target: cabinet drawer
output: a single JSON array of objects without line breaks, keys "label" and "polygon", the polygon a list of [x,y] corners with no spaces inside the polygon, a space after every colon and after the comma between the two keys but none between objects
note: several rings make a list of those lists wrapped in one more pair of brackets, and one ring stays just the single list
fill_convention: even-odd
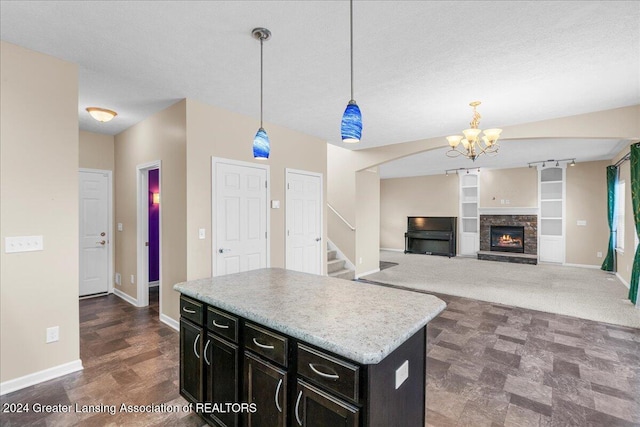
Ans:
[{"label": "cabinet drawer", "polygon": [[247,323],[244,328],[244,344],[246,348],[267,358],[287,368],[287,354],[288,342],[287,338],[254,325]]},{"label": "cabinet drawer", "polygon": [[219,335],[228,339],[233,342],[237,342],[238,336],[238,318],[220,311],[211,307],[207,307],[207,323],[206,325],[207,329]]},{"label": "cabinet drawer", "polygon": [[297,355],[297,370],[298,374],[334,392],[355,402],[359,402],[359,373],[360,369],[357,365],[344,361],[301,344],[299,344]]},{"label": "cabinet drawer", "polygon": [[181,295],[180,300],[180,314],[185,318],[190,320],[195,323],[199,325],[203,325],[203,304],[200,302],[191,299]]}]

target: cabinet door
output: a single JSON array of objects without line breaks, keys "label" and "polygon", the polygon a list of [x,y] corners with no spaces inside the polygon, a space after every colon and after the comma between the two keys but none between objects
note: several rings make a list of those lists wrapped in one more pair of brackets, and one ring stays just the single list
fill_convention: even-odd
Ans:
[{"label": "cabinet door", "polygon": [[261,360],[257,356],[245,351],[244,364],[244,378],[245,402],[255,404],[258,410],[254,413],[247,413],[244,418],[246,427],[273,427],[286,426],[287,400],[287,372]]},{"label": "cabinet door", "polygon": [[181,318],[180,323],[180,394],[186,399],[191,402],[202,402],[203,398],[203,383],[202,379],[203,367],[202,357],[203,351],[203,328]]},{"label": "cabinet door", "polygon": [[[204,351],[206,375],[207,402],[221,404],[223,408],[228,403],[234,403],[239,402],[238,395],[238,377],[239,373],[238,366],[238,346],[227,342],[217,337],[210,333],[208,333]],[[229,427],[238,425],[238,413],[221,411],[208,415],[212,418],[219,424],[223,426]]]},{"label": "cabinet door", "polygon": [[337,427],[358,427],[359,423],[359,410],[358,408],[331,395],[299,379],[297,385],[296,401],[294,411],[295,420],[293,426],[318,427],[324,427],[328,426]]}]

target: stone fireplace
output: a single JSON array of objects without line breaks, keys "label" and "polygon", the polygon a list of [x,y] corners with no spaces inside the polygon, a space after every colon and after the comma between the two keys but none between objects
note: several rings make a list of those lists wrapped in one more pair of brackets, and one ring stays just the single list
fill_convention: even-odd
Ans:
[{"label": "stone fireplace", "polygon": [[498,207],[492,211],[480,214],[480,250],[478,254],[478,259],[516,263],[537,264],[538,255],[537,234],[538,218],[537,214],[510,212],[500,212]]}]

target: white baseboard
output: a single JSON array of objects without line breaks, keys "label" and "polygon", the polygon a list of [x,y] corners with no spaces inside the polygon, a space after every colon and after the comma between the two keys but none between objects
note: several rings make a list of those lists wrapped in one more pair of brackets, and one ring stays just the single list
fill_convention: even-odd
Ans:
[{"label": "white baseboard", "polygon": [[4,395],[33,385],[69,374],[83,369],[82,361],[79,359],[74,361],[33,373],[19,378],[0,383],[0,395]]},{"label": "white baseboard", "polygon": [[387,248],[380,248],[381,251],[385,251],[400,252],[404,252],[404,249]]},{"label": "white baseboard", "polygon": [[160,314],[160,321],[173,329],[177,331],[179,331],[179,322],[168,316],[164,314]]},{"label": "white baseboard", "polygon": [[367,272],[355,275],[355,279],[358,279],[365,276],[379,272],[380,272],[380,270],[379,268],[368,272]]},{"label": "white baseboard", "polygon": [[136,299],[125,293],[116,288],[114,288],[114,294],[122,299],[127,302],[136,307],[138,307],[138,304]]},{"label": "white baseboard", "polygon": [[626,287],[626,288],[630,289],[630,284],[622,278],[618,272],[616,272],[615,275]]},{"label": "white baseboard", "polygon": [[599,265],[593,265],[577,264],[565,263],[564,266],[573,267],[584,268],[595,269],[599,269],[602,267]]}]

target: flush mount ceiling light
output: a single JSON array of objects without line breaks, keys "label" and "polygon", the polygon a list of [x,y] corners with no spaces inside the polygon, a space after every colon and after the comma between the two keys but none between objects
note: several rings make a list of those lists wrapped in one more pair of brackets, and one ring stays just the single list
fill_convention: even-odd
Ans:
[{"label": "flush mount ceiling light", "polygon": [[267,134],[263,127],[263,41],[268,40],[271,36],[271,32],[265,28],[254,28],[252,31],[252,36],[260,41],[260,126],[255,136],[253,143],[253,151],[255,159],[268,159],[270,152],[270,142]]},{"label": "flush mount ceiling light", "polygon": [[[482,103],[479,101],[474,101],[469,104],[473,109],[473,117],[470,123],[470,128],[463,131],[464,136],[457,135],[446,137],[451,148],[446,154],[450,157],[456,157],[463,155],[474,161],[478,157],[483,154],[493,155],[497,154],[498,149],[498,145],[497,141],[503,129],[488,129],[484,131],[484,135],[479,141],[479,136],[483,131],[478,128],[480,121],[481,115],[477,112],[476,107]],[[462,151],[457,148],[462,142]]]},{"label": "flush mount ceiling light", "polygon": [[342,141],[345,143],[355,143],[360,142],[362,130],[362,117],[361,112],[353,96],[354,91],[353,90],[353,0],[350,0],[350,53],[351,85],[351,97],[344,112],[341,123],[341,131]]},{"label": "flush mount ceiling light", "polygon": [[111,110],[102,108],[94,107],[89,107],[85,109],[94,119],[100,122],[107,122],[113,119],[117,114],[116,112]]}]

